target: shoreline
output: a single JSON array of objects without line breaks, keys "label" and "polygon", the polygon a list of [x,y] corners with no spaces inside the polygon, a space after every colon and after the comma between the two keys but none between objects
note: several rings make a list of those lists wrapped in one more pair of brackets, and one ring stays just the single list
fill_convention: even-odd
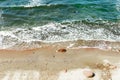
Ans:
[{"label": "shoreline", "polygon": [[120,42],[115,42],[100,40],[76,40],[74,41],[57,42],[53,42],[51,43],[50,41],[50,43],[39,41],[26,42],[22,42],[18,44],[16,44],[12,46],[7,48],[3,48],[3,50],[1,47],[0,51],[8,50],[9,52],[9,50],[12,51],[21,51],[34,50],[39,49],[45,47],[54,46],[52,47],[57,46],[58,46],[66,48],[74,49],[79,48],[77,49],[84,48],[94,48],[104,50],[110,50],[120,52]]}]

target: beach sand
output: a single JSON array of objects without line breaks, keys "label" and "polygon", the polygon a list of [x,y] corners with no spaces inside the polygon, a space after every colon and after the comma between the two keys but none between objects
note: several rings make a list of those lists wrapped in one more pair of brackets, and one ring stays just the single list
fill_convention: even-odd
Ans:
[{"label": "beach sand", "polygon": [[[0,80],[119,80],[120,78],[120,56],[120,52],[118,52],[110,50],[104,50],[96,48],[89,48],[67,47],[60,45],[45,45],[40,48],[25,50],[0,50]],[[90,78],[86,77],[86,75],[82,72],[86,69],[89,69],[94,72],[95,75],[94,76]]]}]

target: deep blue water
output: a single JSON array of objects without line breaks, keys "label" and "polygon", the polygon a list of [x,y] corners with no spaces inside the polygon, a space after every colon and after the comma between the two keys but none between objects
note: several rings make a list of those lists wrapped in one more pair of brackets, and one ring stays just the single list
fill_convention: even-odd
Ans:
[{"label": "deep blue water", "polygon": [[[4,42],[6,46],[7,39],[8,40],[12,42],[16,42],[15,43],[20,40],[20,39],[24,41],[31,40],[37,40],[52,41],[71,40],[79,39],[88,40],[88,39],[93,40],[107,40],[120,41],[120,0],[0,0],[0,30],[1,41],[5,41],[0,43],[2,46]],[[7,31],[7,35],[5,31]]]},{"label": "deep blue water", "polygon": [[93,22],[93,23],[98,21],[102,23],[103,21],[114,22],[119,22],[120,18],[120,11],[118,10],[119,6],[119,1],[115,0],[1,0],[0,3],[0,10],[1,18],[0,16],[1,23],[0,21],[0,26],[7,26],[12,27],[10,26],[28,25],[41,25],[52,22],[56,22],[61,23],[67,21],[71,21],[69,22],[76,21],[82,21]]}]

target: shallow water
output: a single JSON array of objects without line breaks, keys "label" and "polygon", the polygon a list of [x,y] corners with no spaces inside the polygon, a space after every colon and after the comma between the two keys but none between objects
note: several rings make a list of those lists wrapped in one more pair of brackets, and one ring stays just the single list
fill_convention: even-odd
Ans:
[{"label": "shallow water", "polygon": [[54,42],[65,41],[84,40],[98,40],[109,41],[120,42],[120,0],[59,0],[19,0],[21,1],[15,0],[1,0],[0,3],[0,48],[8,48],[19,44],[35,42],[35,41],[40,42]]}]

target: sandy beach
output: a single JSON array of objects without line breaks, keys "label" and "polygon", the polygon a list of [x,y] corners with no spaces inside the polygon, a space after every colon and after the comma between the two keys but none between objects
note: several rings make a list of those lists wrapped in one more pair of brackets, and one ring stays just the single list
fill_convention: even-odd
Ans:
[{"label": "sandy beach", "polygon": [[[120,62],[119,58],[120,56],[120,52],[118,52],[110,50],[104,50],[96,48],[75,48],[70,47],[68,48],[64,46],[56,45],[46,45],[42,47],[41,48],[25,50],[0,50],[0,80],[119,80],[120,78]],[[94,72],[95,75],[91,78],[86,77],[84,73],[82,72],[86,69],[89,69]]]}]

